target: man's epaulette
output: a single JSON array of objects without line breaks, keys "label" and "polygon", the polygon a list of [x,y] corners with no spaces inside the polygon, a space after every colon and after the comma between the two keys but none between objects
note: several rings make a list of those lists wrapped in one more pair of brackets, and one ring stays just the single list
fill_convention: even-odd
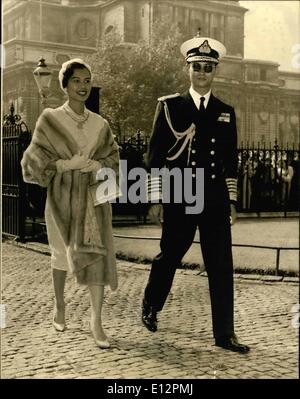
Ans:
[{"label": "man's epaulette", "polygon": [[174,93],[176,94],[172,94],[160,97],[159,99],[158,97],[158,101],[164,101],[171,98],[175,98],[181,95],[178,93]]}]

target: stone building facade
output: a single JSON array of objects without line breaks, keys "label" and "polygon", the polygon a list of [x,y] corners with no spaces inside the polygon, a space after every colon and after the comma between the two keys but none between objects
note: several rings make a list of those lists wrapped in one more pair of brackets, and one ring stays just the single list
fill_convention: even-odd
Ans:
[{"label": "stone building facade", "polygon": [[240,142],[274,142],[275,138],[280,143],[299,143],[300,74],[280,71],[277,63],[266,61],[244,59],[244,18],[247,11],[235,0],[222,1],[202,0],[3,0],[3,32],[4,54],[3,89],[3,112],[8,112],[9,104],[13,101],[17,112],[21,114],[31,129],[42,109],[36,85],[32,73],[42,55],[46,62],[54,72],[51,89],[51,95],[47,104],[53,107],[60,105],[64,100],[63,93],[58,86],[57,73],[62,62],[74,57],[83,57],[94,52],[98,41],[110,30],[115,29],[121,34],[125,43],[135,43],[142,39],[149,39],[153,28],[153,21],[162,16],[167,16],[171,22],[176,22],[186,38],[194,36],[200,26],[202,35],[215,38],[223,42],[227,49],[227,54],[220,66],[214,90],[217,95],[235,107],[237,115]]}]

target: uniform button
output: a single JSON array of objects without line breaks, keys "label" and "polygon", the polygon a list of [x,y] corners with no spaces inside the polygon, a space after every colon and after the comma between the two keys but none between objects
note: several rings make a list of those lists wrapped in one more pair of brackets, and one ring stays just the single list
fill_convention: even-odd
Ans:
[{"label": "uniform button", "polygon": [[192,177],[195,178],[197,176],[194,174],[192,174]]},{"label": "uniform button", "polygon": [[212,174],[214,175],[211,175],[211,178],[214,179],[216,178],[216,175]]},{"label": "uniform button", "polygon": [[193,166],[197,164],[196,163],[195,161],[191,161],[193,162],[191,163]]},{"label": "uniform button", "polygon": [[215,163],[211,163],[211,167],[215,167]]},{"label": "uniform button", "polygon": [[211,141],[213,143],[215,143],[216,139],[215,141],[215,138],[212,138]]},{"label": "uniform button", "polygon": [[215,151],[213,150],[209,152],[211,153],[209,154],[214,155],[215,153]]},{"label": "uniform button", "polygon": [[193,149],[192,152],[194,155],[196,152],[196,150]]},{"label": "uniform button", "polygon": [[195,140],[197,139],[193,138],[193,142],[197,141]]}]

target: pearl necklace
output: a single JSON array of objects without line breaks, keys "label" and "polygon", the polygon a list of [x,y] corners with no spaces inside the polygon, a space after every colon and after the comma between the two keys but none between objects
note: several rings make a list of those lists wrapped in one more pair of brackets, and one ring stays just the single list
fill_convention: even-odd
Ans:
[{"label": "pearl necklace", "polygon": [[90,114],[88,110],[85,107],[83,115],[80,115],[74,112],[71,107],[67,104],[64,104],[63,108],[67,115],[71,117],[76,123],[77,121],[77,128],[81,130],[82,129],[84,124],[88,119]]}]

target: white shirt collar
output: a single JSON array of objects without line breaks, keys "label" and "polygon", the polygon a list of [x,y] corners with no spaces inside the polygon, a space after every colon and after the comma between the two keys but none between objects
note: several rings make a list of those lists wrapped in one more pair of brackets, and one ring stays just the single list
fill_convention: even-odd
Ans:
[{"label": "white shirt collar", "polygon": [[211,88],[205,95],[201,95],[193,89],[192,85],[189,90],[189,92],[198,110],[200,107],[200,98],[203,97],[205,98],[204,103],[204,107],[206,108],[208,104],[209,99],[211,94]]}]

